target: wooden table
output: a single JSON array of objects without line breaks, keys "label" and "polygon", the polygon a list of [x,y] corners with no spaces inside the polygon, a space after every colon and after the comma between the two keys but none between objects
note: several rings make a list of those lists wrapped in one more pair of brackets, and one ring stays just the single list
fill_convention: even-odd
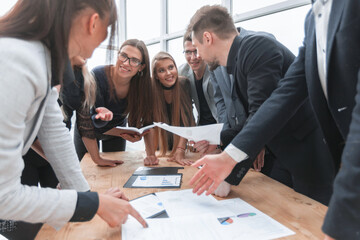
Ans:
[{"label": "wooden table", "polygon": [[[292,230],[297,234],[281,239],[323,239],[323,234],[321,231],[321,227],[327,208],[327,207],[316,201],[296,192],[282,184],[269,178],[263,174],[250,170],[239,186],[232,186],[232,190],[227,198],[240,198]],[[82,161],[81,165],[83,172],[93,191],[105,192],[108,188],[116,186],[122,188],[136,168],[143,165],[144,152],[119,152],[103,154],[107,159],[120,159],[124,161],[124,164],[112,168],[108,167],[97,167],[93,162],[87,153]],[[96,216],[90,222],[80,223],[69,223],[58,232],[51,227],[45,224],[37,236],[36,240],[52,239],[67,240],[78,240],[121,239],[121,228],[110,228],[100,217]],[[135,188],[123,188],[126,196],[131,199],[150,193],[162,191],[169,191],[169,189]],[[187,189],[192,187],[187,184],[196,171],[196,169],[191,167],[185,167],[185,169],[178,171],[183,173],[183,181],[181,189]],[[167,159],[160,159],[160,166],[178,166],[177,164],[165,161]],[[196,154],[190,157],[197,158]]]}]

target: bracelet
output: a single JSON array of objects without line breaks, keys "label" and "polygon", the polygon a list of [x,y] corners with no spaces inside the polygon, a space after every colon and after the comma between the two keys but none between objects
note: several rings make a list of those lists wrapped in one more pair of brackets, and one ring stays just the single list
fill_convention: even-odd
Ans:
[{"label": "bracelet", "polygon": [[185,148],[181,147],[177,147],[177,149],[180,149],[184,151],[185,153]]}]

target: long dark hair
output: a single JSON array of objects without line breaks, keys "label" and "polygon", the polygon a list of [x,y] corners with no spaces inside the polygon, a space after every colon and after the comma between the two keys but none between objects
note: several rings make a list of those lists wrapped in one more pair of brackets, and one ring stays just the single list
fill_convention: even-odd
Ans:
[{"label": "long dark hair", "polygon": [[[145,44],[143,41],[136,39],[129,39],[124,42],[121,46],[118,53],[126,46],[131,46],[136,48],[140,51],[142,58],[142,66],[144,66],[143,70],[134,75],[131,79],[128,93],[127,94],[127,100],[128,104],[124,114],[128,116],[128,122],[129,126],[133,126],[139,128],[153,123],[153,116],[152,112],[153,106],[153,102],[151,85],[149,53]],[[110,97],[114,99],[114,90],[116,87],[111,79],[111,78],[115,77],[111,71],[109,67],[108,75],[109,74]]]},{"label": "long dark hair", "polygon": [[126,112],[129,113],[128,120],[130,126],[134,126],[139,127],[153,123],[153,101],[151,87],[150,68],[150,64],[149,53],[146,46],[144,42],[136,39],[130,39],[121,44],[120,51],[124,47],[128,45],[135,47],[141,52],[142,61],[142,65],[146,67],[139,73],[132,77],[128,94],[128,104]]},{"label": "long dark hair", "polygon": [[65,63],[68,57],[68,50],[69,34],[73,20],[78,12],[88,7],[94,9],[102,19],[109,13],[109,24],[111,26],[109,47],[112,45],[116,28],[117,19],[116,6],[114,0],[25,0],[18,0],[14,7],[5,15],[0,18],[0,36],[18,38],[26,40],[37,40],[42,42],[51,50],[52,70],[52,86],[61,83]]}]

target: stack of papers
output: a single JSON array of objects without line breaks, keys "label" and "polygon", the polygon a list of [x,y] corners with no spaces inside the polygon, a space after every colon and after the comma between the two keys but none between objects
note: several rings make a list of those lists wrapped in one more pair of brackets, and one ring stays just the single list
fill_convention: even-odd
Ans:
[{"label": "stack of papers", "polygon": [[[157,219],[146,219],[150,227],[145,229],[132,217],[122,226],[122,240],[144,240],[151,239],[162,240],[177,239],[181,240],[188,239],[212,239],[216,240],[221,239],[247,239],[261,240],[278,238],[296,234],[284,226],[239,198],[217,201],[213,196],[197,196],[190,190],[171,191],[155,193],[158,199],[154,202],[160,202],[168,214],[169,218]],[[143,210],[133,206],[141,213]]]}]

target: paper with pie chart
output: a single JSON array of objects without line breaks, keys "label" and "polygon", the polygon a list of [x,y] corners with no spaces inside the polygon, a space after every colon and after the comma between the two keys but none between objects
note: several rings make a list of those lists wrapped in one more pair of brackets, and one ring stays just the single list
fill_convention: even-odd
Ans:
[{"label": "paper with pie chart", "polygon": [[150,240],[154,239],[159,240],[165,240],[172,239],[176,240],[189,239],[224,240],[236,240],[240,239],[253,240],[262,240],[275,239],[295,234],[295,233],[269,216],[265,214],[239,198],[230,199],[218,201],[213,196],[198,196],[192,193],[190,188],[186,190],[159,192],[155,193],[164,208],[168,214],[169,218],[157,219],[147,219],[148,228],[143,228],[133,217],[129,216],[129,220],[122,226],[122,240]]}]

